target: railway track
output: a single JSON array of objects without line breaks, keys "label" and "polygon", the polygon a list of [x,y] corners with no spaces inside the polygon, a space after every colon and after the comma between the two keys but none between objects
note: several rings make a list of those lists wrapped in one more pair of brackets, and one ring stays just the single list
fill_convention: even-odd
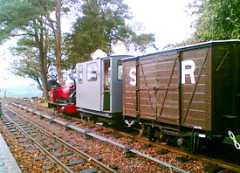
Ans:
[{"label": "railway track", "polygon": [[180,165],[176,165],[166,161],[163,161],[151,156],[133,148],[131,148],[127,145],[126,145],[119,143],[116,141],[97,134],[88,130],[84,129],[78,127],[73,124],[64,122],[55,117],[48,115],[45,113],[38,111],[35,110],[31,108],[17,104],[13,104],[14,106],[33,114],[38,116],[41,118],[47,119],[50,122],[54,122],[59,125],[77,132],[86,136],[88,136],[97,140],[100,142],[103,142],[114,146],[120,149],[122,149],[123,153],[127,152],[128,153],[132,153],[136,155],[138,157],[151,161],[156,164],[163,168],[169,172],[180,172],[185,173],[190,172],[192,171],[185,170],[178,167]]},{"label": "railway track", "polygon": [[[175,147],[154,142],[152,142],[143,138],[138,136],[139,135],[134,135],[124,132],[122,132],[114,130],[114,133],[116,133],[121,135],[127,137],[133,141],[137,141],[145,144],[149,146],[153,146],[159,148],[161,148],[168,151],[177,153],[185,157],[195,159],[200,160],[206,163],[226,169],[231,171],[240,172],[240,165],[224,161],[224,160],[208,157],[204,155],[194,154],[182,150]],[[72,118],[72,119],[76,119],[75,121],[80,120],[76,118]],[[84,123],[88,123],[88,124],[90,123],[86,122]]]},{"label": "railway track", "polygon": [[37,150],[43,152],[44,156],[40,158],[35,158],[35,159],[50,160],[49,165],[45,166],[50,168],[52,164],[57,167],[60,172],[75,173],[75,172],[84,173],[104,172],[108,173],[112,173],[116,172],[116,171],[94,158],[90,156],[86,153],[77,149],[73,146],[55,135],[48,132],[48,131],[26,119],[9,110],[6,110],[3,119],[4,124],[7,126],[8,130],[16,135],[18,139],[24,140],[25,143],[29,143],[34,146]]},{"label": "railway track", "polygon": [[[202,160],[203,161],[210,164],[219,166],[228,170],[239,172],[240,172],[240,166],[238,165],[226,162],[225,161],[216,159],[208,158],[206,156],[198,155],[194,155],[175,148],[176,147],[170,147],[165,145],[157,144],[153,142],[148,141],[126,133],[118,132],[120,134],[124,136],[126,136],[135,141],[139,141],[146,144],[146,145],[153,146],[160,148],[166,149],[166,150],[175,152],[192,159]],[[18,105],[14,105],[25,110],[29,112],[35,112],[40,113],[35,110],[27,107],[26,106]],[[51,116],[46,117],[46,114],[45,117],[51,119]],[[71,128],[71,124],[69,122],[68,126],[70,125]],[[125,148],[122,145],[118,147],[122,147]],[[147,155],[143,155],[144,158]],[[129,146],[130,149],[133,147]],[[116,143],[117,145],[119,144],[117,143]],[[133,152],[135,152],[134,149]],[[141,155],[141,152],[140,153]]]},{"label": "railway track", "polygon": [[196,154],[192,154],[192,153],[181,150],[171,146],[150,141],[137,136],[133,135],[123,132],[117,132],[124,136],[128,137],[133,140],[136,141],[138,141],[150,146],[152,146],[160,148],[177,153],[187,158],[190,158],[200,160],[204,162],[208,163],[212,165],[218,166],[225,169],[232,171],[240,172],[240,166],[236,164],[230,163],[223,160],[212,158],[207,157],[203,155]]}]

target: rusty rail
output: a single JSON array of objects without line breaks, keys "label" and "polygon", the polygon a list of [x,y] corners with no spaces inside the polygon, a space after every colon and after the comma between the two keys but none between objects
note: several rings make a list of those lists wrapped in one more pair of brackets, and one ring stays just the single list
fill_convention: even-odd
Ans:
[{"label": "rusty rail", "polygon": [[51,120],[51,121],[56,123],[69,129],[71,129],[82,134],[87,135],[101,141],[111,144],[120,148],[124,150],[126,150],[135,154],[148,160],[150,160],[160,165],[169,169],[171,171],[169,172],[175,171],[181,173],[188,173],[191,171],[185,170],[184,170],[168,163],[157,159],[147,154],[141,152],[137,150],[130,148],[129,147],[129,146],[124,145],[113,140],[96,134],[92,132],[87,129],[80,128],[75,126],[75,125],[67,123],[57,119],[58,118],[53,118],[53,117],[34,110],[25,106],[24,106],[17,104],[13,103],[11,104],[19,108],[26,110],[26,111],[34,113],[34,114],[47,119]]},{"label": "rusty rail", "polygon": [[[25,118],[18,116],[18,118],[22,119],[22,120],[27,122],[34,126],[43,133],[47,135],[47,136],[51,136],[53,138],[57,141],[66,146],[72,150],[76,153],[80,155],[82,158],[91,162],[97,167],[104,172],[108,173],[112,173],[117,172],[111,168],[103,163],[97,160],[86,153],[79,150],[73,146],[63,140],[57,136],[51,133],[44,129],[40,126],[33,123]],[[5,113],[4,116],[6,118],[13,123],[14,123],[17,128],[29,139],[36,144],[37,147],[44,153],[53,161],[57,164],[61,166],[65,172],[72,173],[74,172],[69,168],[69,167],[64,164],[57,158],[43,147],[33,138],[25,132],[23,128],[22,128],[13,120]],[[16,115],[19,114],[13,110],[9,109],[8,110]],[[27,111],[31,112],[30,110]],[[47,116],[46,114],[45,116]]]},{"label": "rusty rail", "polygon": [[9,122],[13,123],[18,130],[28,139],[32,141],[37,148],[42,152],[45,153],[48,158],[52,161],[59,165],[64,171],[64,172],[71,173],[75,173],[71,170],[58,159],[44,148],[41,144],[39,144],[36,140],[26,133],[24,129],[19,126],[15,121],[11,119],[8,115],[4,114],[4,118],[6,118]]},{"label": "rusty rail", "polygon": [[[118,133],[128,137],[144,143],[153,145],[154,146],[164,149],[165,149],[169,151],[178,153],[184,156],[203,161],[207,163],[222,167],[223,168],[233,171],[240,172],[240,165],[238,165],[221,160],[212,158],[209,158],[203,155],[198,155],[194,154],[178,149],[178,148],[165,145],[152,142],[139,137],[134,136],[130,134],[122,132],[118,132]],[[77,131],[79,130],[80,133],[85,133],[85,130],[83,129],[75,128],[76,126],[69,124],[68,126]],[[116,143],[113,141],[111,141],[113,145],[119,146],[121,148],[127,147],[127,146],[117,143]],[[30,109],[26,107],[18,104],[12,104],[19,108]],[[59,120],[54,120],[59,122],[57,123],[61,125],[65,125],[66,124],[61,121],[58,121]],[[41,113],[37,111],[36,110],[34,114],[40,116]],[[46,115],[44,116],[50,118],[50,116]],[[108,142],[107,140],[106,142]]]}]

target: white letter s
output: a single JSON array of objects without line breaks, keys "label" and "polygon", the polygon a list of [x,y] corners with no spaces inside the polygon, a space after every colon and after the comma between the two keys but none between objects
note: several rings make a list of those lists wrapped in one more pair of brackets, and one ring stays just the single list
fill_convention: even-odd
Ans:
[{"label": "white letter s", "polygon": [[129,84],[133,86],[136,86],[136,68],[134,67],[132,67],[129,72],[130,81]]}]

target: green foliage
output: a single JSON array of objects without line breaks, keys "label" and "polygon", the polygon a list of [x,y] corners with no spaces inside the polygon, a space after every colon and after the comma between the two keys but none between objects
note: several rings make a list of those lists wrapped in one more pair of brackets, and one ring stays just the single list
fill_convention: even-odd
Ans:
[{"label": "green foliage", "polygon": [[202,5],[198,8],[200,15],[200,17],[197,23],[195,37],[195,39],[202,41],[216,39],[236,39],[240,38],[240,11],[239,9],[240,5],[240,1],[238,0],[200,0],[202,1]]},{"label": "green foliage", "polygon": [[55,0],[16,0],[8,1],[0,0],[0,42],[1,42],[8,38],[18,36],[19,40],[16,48],[11,51],[20,57],[14,62],[13,66],[13,70],[15,74],[21,76],[28,77],[34,80],[38,83],[40,89],[42,89],[44,94],[45,98],[47,98],[47,65],[49,46],[49,33],[50,28],[49,25],[48,17],[53,8],[55,4]]},{"label": "green foliage", "polygon": [[[32,43],[34,43],[34,41],[30,38],[25,38],[18,41],[18,46],[14,48],[11,49],[13,55],[14,54],[16,56],[21,57],[13,62],[12,67],[12,72],[17,75],[19,76],[31,78],[32,79],[38,83],[40,89],[43,90],[43,88],[41,80],[41,73],[40,64],[37,57],[38,57],[38,52],[36,48],[34,48]],[[28,46],[31,45],[33,46]]]},{"label": "green foliage", "polygon": [[135,50],[145,51],[146,48],[150,46],[155,48],[156,50],[157,48],[154,43],[155,41],[155,39],[154,34],[146,34],[136,35],[134,32],[132,35],[132,43],[134,44],[135,48]]},{"label": "green foliage", "polygon": [[153,34],[145,34],[137,35],[131,28],[127,26],[126,21],[127,20],[131,19],[127,5],[123,3],[123,0],[88,0],[83,2],[82,9],[82,15],[77,20],[73,28],[73,33],[68,35],[65,40],[65,51],[68,58],[67,64],[72,65],[78,62],[90,59],[90,54],[97,49],[101,49],[109,54],[112,52],[112,46],[119,41],[123,42],[128,48],[130,45],[134,45],[135,49],[143,51],[149,46],[154,46],[153,42],[155,41]]},{"label": "green foliage", "polygon": [[[0,29],[1,27],[0,34],[0,43],[6,39],[12,36],[15,36],[23,34],[23,31],[28,28],[29,25],[31,25],[29,22],[37,18],[41,15],[43,15],[47,13],[53,6],[53,0],[14,0],[8,1],[4,0],[0,0]],[[17,33],[20,31],[21,34]]]},{"label": "green foliage", "polygon": [[[73,32],[65,37],[65,44],[63,48],[65,68],[73,67],[76,63],[90,58],[90,54],[97,49],[101,49],[109,54],[112,52],[112,46],[120,41],[128,47],[133,45],[136,50],[144,51],[149,46],[154,46],[154,34],[136,34],[126,23],[126,21],[131,19],[127,5],[123,3],[123,0],[88,0],[80,2],[77,0],[62,0],[62,12],[68,12],[71,10],[75,13],[80,10],[79,16],[73,28]],[[52,61],[53,56],[56,52],[54,44],[56,35],[56,22],[49,17],[51,12],[55,10],[56,0],[0,0],[0,43],[13,36],[19,36],[20,39],[16,48],[14,48],[14,53],[21,57],[14,66],[14,72],[18,75],[29,77],[37,81],[42,80],[38,83],[42,84],[46,79],[46,62]]]}]

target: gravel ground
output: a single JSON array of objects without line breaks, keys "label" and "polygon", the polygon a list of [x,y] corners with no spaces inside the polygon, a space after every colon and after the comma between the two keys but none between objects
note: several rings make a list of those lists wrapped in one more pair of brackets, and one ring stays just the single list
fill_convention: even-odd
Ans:
[{"label": "gravel ground", "polygon": [[[152,162],[136,156],[132,155],[125,154],[122,150],[114,146],[101,142],[97,141],[93,139],[88,139],[82,135],[70,130],[66,131],[58,125],[54,124],[49,125],[49,122],[46,120],[41,120],[35,116],[32,116],[31,113],[25,113],[25,111],[20,111],[29,117],[30,119],[39,123],[47,129],[55,133],[76,146],[77,147],[85,151],[92,156],[100,159],[107,163],[120,172],[169,172],[169,169],[164,169]],[[115,134],[112,129],[107,128],[97,125],[85,123],[79,121],[73,120],[69,120],[77,126],[83,128],[88,128],[100,135],[107,137],[116,141],[123,144],[128,145],[135,149],[148,154],[158,159],[175,165],[183,169],[189,170],[192,172],[203,172],[203,163],[200,161],[190,159],[186,162],[182,163],[176,160],[177,157],[182,157],[179,154],[171,152],[164,151],[164,150],[153,146],[149,146],[145,144],[140,142],[134,141],[124,136],[118,135]],[[52,114],[54,112],[46,108],[40,107],[38,105],[38,109]],[[64,120],[63,118],[59,117],[57,118]]]},{"label": "gravel ground", "polygon": [[[47,160],[39,160],[36,158],[41,158],[45,156],[33,146],[26,142],[22,143],[18,140],[17,141],[16,136],[9,132],[5,125],[0,121],[0,131],[2,135],[3,133],[4,138],[8,145],[19,166],[19,167],[23,173],[41,173],[45,172],[58,173],[63,172],[58,168],[53,164],[53,163],[46,159]],[[48,168],[45,171],[44,168]]]}]

